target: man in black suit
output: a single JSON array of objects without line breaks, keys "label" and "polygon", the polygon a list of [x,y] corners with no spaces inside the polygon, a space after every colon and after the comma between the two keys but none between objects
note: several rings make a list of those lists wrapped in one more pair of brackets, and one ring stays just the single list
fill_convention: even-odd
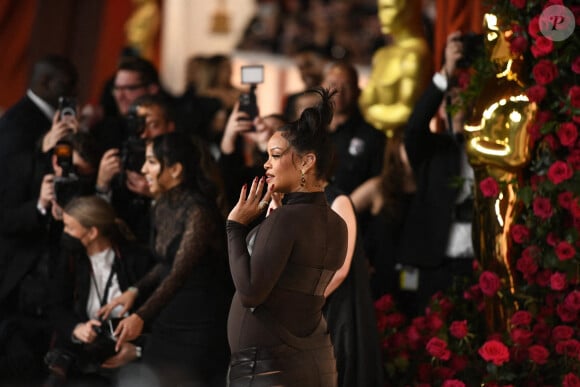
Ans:
[{"label": "man in black suit", "polygon": [[40,139],[50,130],[60,96],[70,97],[75,94],[77,82],[77,72],[73,64],[66,58],[52,55],[42,58],[33,65],[29,86],[25,96],[13,106],[7,110],[0,120],[0,165],[4,165],[12,155],[33,150],[38,147]]},{"label": "man in black suit", "polygon": [[[473,171],[467,160],[463,138],[463,112],[458,112],[452,117],[445,113],[445,104],[451,101],[454,90],[448,90],[448,85],[453,79],[457,62],[462,56],[463,49],[458,32],[449,35],[445,51],[445,62],[440,72],[435,74],[431,83],[417,102],[406,126],[404,139],[406,151],[417,182],[417,190],[409,211],[402,238],[400,259],[402,264],[418,269],[417,303],[415,313],[421,314],[434,293],[444,290],[453,283],[455,277],[471,275],[472,263],[474,255],[471,237],[471,219],[473,208],[472,190],[473,180]],[[445,122],[445,130],[441,133],[436,133],[430,130],[430,121],[437,114],[438,110]],[[416,271],[405,270],[406,278],[415,277]],[[407,289],[416,287],[409,283]]]}]

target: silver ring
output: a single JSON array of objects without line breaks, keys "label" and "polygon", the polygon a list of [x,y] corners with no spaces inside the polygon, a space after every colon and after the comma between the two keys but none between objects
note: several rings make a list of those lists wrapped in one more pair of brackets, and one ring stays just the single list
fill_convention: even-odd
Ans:
[{"label": "silver ring", "polygon": [[268,201],[263,200],[259,202],[258,207],[261,210],[263,210],[268,207],[269,203]]}]

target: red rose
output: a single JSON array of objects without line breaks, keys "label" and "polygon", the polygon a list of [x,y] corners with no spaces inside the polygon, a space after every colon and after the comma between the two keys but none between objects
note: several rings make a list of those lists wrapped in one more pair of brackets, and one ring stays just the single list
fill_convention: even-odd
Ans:
[{"label": "red rose", "polygon": [[427,382],[430,381],[433,370],[432,364],[428,363],[420,363],[418,367],[418,377],[419,381],[423,382]]},{"label": "red rose", "polygon": [[577,74],[580,74],[580,56],[577,56],[573,61],[571,67],[572,71]]},{"label": "red rose", "polygon": [[[539,103],[545,98],[547,91],[545,87],[541,85],[535,85],[530,87],[526,90],[526,94],[531,102],[534,102]],[[536,126],[539,133],[539,125],[535,125]],[[531,132],[531,129],[527,130]],[[534,125],[529,125],[531,126],[529,127],[534,126]]]},{"label": "red rose", "polygon": [[[465,387],[465,385],[462,381],[454,379],[449,379],[451,380],[445,380],[442,385],[442,387]],[[515,0],[511,0],[513,1]]]},{"label": "red rose", "polygon": [[449,360],[451,356],[451,352],[447,347],[447,343],[444,341],[436,337],[432,337],[428,342],[426,346],[427,352],[432,356],[442,360]]},{"label": "red rose", "polygon": [[536,324],[533,328],[533,333],[537,343],[547,343],[550,337],[550,326],[548,326],[545,322],[541,321]]},{"label": "red rose", "polygon": [[450,326],[449,329],[451,335],[458,339],[463,339],[468,333],[468,328],[466,319],[461,321],[453,321]]},{"label": "red rose", "polygon": [[376,320],[378,332],[384,332],[387,326],[387,319],[385,315],[379,315]]},{"label": "red rose", "polygon": [[510,234],[515,243],[522,243],[528,240],[530,234],[529,230],[526,226],[519,224],[514,224],[510,229]]},{"label": "red rose", "polygon": [[501,286],[500,280],[497,274],[493,272],[489,271],[485,271],[480,274],[479,280],[479,285],[484,295],[489,296],[494,296],[500,288]]},{"label": "red rose", "polygon": [[568,93],[570,98],[571,104],[574,108],[580,108],[580,86],[574,86],[570,87],[569,93]]},{"label": "red rose", "polygon": [[530,22],[528,26],[528,32],[531,37],[536,38],[539,36],[540,29],[539,24],[539,20],[540,16],[538,15],[536,16],[530,20]]},{"label": "red rose", "polygon": [[548,174],[548,178],[555,184],[559,184],[564,181],[570,179],[573,175],[573,171],[571,167],[566,163],[562,161],[556,161],[549,167]]},{"label": "red rose", "polygon": [[554,232],[549,232],[546,237],[546,240],[547,244],[553,247],[555,247],[560,240]]},{"label": "red rose", "polygon": [[569,210],[573,199],[573,195],[571,191],[567,191],[560,193],[558,196],[558,202],[559,206],[565,209]]},{"label": "red rose", "polygon": [[526,4],[526,0],[510,0],[510,2],[515,8],[520,9],[524,8]]},{"label": "red rose", "polygon": [[520,346],[524,347],[528,347],[532,343],[533,339],[533,334],[530,330],[518,328],[516,328],[511,330],[510,335],[511,338],[513,342]]},{"label": "red rose", "polygon": [[566,286],[567,285],[566,274],[558,272],[556,272],[551,275],[550,280],[550,286],[552,290],[559,291],[563,290]]},{"label": "red rose", "polygon": [[538,270],[538,266],[533,258],[532,258],[528,256],[523,256],[517,260],[516,264],[516,268],[526,276],[529,276],[533,274]]},{"label": "red rose", "polygon": [[495,365],[500,366],[509,361],[509,353],[508,349],[502,342],[495,340],[491,340],[486,342],[483,346],[479,348],[478,353],[485,361],[489,362],[493,362]]},{"label": "red rose", "polygon": [[496,197],[499,193],[499,186],[496,180],[492,177],[487,177],[480,182],[479,186],[482,193],[484,197]]},{"label": "red rose", "polygon": [[438,314],[429,314],[431,315],[427,316],[426,322],[428,329],[432,332],[437,332],[444,324],[443,320],[441,318]]},{"label": "red rose", "polygon": [[570,206],[570,211],[575,219],[580,219],[580,198],[574,198],[571,203]]},{"label": "red rose", "polygon": [[521,54],[525,52],[526,51],[528,46],[528,42],[526,38],[520,35],[515,37],[510,40],[510,50],[512,54],[516,56]]},{"label": "red rose", "polygon": [[451,359],[449,363],[449,365],[455,372],[459,372],[463,370],[468,366],[469,362],[468,358],[466,356],[454,355]]},{"label": "red rose", "polygon": [[564,376],[562,383],[562,387],[580,387],[580,378],[571,372]]},{"label": "red rose", "polygon": [[532,321],[532,317],[530,313],[526,311],[521,310],[514,313],[511,318],[511,324],[515,326],[525,325],[529,325]]},{"label": "red rose", "polygon": [[556,353],[560,355],[566,355],[570,357],[577,357],[580,352],[580,343],[574,339],[566,340],[561,341],[556,344],[555,349]]},{"label": "red rose", "polygon": [[573,152],[572,150],[566,160],[572,167],[575,170],[580,170],[580,149],[574,149]]},{"label": "red rose", "polygon": [[391,313],[386,315],[386,327],[389,328],[397,328],[404,324],[405,320],[405,316],[402,314],[397,312],[395,313]]},{"label": "red rose", "polygon": [[551,120],[552,120],[553,114],[553,112],[552,111],[544,110],[540,110],[542,111],[538,111],[536,115],[536,122],[543,124]]},{"label": "red rose", "polygon": [[555,249],[556,255],[557,255],[559,260],[562,261],[571,259],[576,255],[576,251],[573,245],[565,241],[560,241],[557,245]]},{"label": "red rose", "polygon": [[546,144],[550,150],[554,151],[555,150],[559,147],[558,142],[557,144],[555,137],[551,134],[547,134],[542,140],[542,142]]},{"label": "red rose", "polygon": [[572,338],[574,334],[574,330],[572,327],[565,325],[559,325],[555,327],[554,327],[552,331],[552,336],[553,340],[557,342],[558,341],[567,340]]},{"label": "red rose", "polygon": [[541,287],[547,287],[550,283],[550,279],[552,274],[550,270],[541,270],[536,276],[536,283]]},{"label": "red rose", "polygon": [[533,345],[528,348],[529,357],[534,363],[539,364],[546,364],[548,360],[550,354],[548,350],[543,346],[539,345]]},{"label": "red rose", "polygon": [[549,219],[553,214],[553,209],[549,198],[538,197],[533,200],[533,211],[536,216],[544,220]]},{"label": "red rose", "polygon": [[576,290],[574,290],[567,295],[564,300],[564,305],[572,310],[576,311],[580,311],[580,291]]},{"label": "red rose", "polygon": [[536,58],[550,54],[553,51],[554,45],[553,41],[543,36],[538,36],[535,41],[531,48],[531,51],[534,57]]},{"label": "red rose", "polygon": [[533,67],[532,72],[537,83],[541,85],[545,85],[551,83],[558,75],[558,69],[556,65],[552,62],[548,60],[545,59],[541,60]]},{"label": "red rose", "polygon": [[567,323],[571,323],[575,321],[576,321],[578,313],[574,310],[563,304],[561,304],[556,307],[556,312],[558,316],[563,322]]},{"label": "red rose", "polygon": [[376,301],[375,301],[374,305],[375,309],[376,310],[380,312],[385,312],[389,311],[394,308],[394,300],[392,295],[388,294],[384,295]]},{"label": "red rose", "polygon": [[556,133],[562,145],[570,147],[574,145],[578,137],[578,132],[575,124],[571,122],[566,122],[561,124],[560,123],[557,133]]}]

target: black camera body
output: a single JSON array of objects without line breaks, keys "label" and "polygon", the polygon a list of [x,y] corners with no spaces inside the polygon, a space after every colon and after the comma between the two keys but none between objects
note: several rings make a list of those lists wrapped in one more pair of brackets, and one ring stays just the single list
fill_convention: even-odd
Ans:
[{"label": "black camera body", "polygon": [[57,204],[62,207],[66,206],[67,203],[75,197],[80,190],[80,182],[78,176],[74,175],[73,158],[73,150],[72,145],[70,142],[63,140],[59,140],[54,149],[54,153],[57,159],[57,165],[61,167],[62,171],[61,176],[56,176],[54,182],[54,190]]},{"label": "black camera body", "polygon": [[462,35],[458,38],[461,42],[463,46],[463,53],[462,58],[458,60],[456,64],[457,68],[465,69],[472,66],[476,58],[484,55],[484,38],[483,34],[477,34],[473,32],[469,32]]},{"label": "black camera body", "polygon": [[146,145],[144,140],[140,138],[141,134],[144,132],[146,123],[146,117],[138,114],[137,106],[132,104],[126,117],[128,135],[127,139],[123,142],[121,152],[121,158],[123,169],[139,172],[144,164],[145,158],[145,151]]},{"label": "black camera body", "polygon": [[113,318],[101,321],[102,326],[93,326],[93,330],[98,334],[93,342],[79,345],[65,349],[60,347],[54,348],[47,353],[44,360],[50,371],[60,376],[66,377],[69,370],[73,365],[83,373],[93,373],[97,371],[102,363],[109,358],[116,355],[115,347],[116,340],[113,334],[121,318]]},{"label": "black camera body", "polygon": [[247,119],[253,121],[259,114],[259,109],[257,103],[256,93],[255,92],[258,84],[262,83],[264,79],[264,69],[263,65],[250,65],[241,67],[241,83],[250,85],[249,91],[241,94],[239,98],[239,111],[244,112],[249,116]]}]

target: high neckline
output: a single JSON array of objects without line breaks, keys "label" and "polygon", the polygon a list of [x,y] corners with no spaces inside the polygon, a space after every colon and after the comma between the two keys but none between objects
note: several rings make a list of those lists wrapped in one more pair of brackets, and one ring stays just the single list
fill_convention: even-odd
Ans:
[{"label": "high neckline", "polygon": [[327,204],[326,199],[324,192],[291,192],[293,193],[288,193],[284,195],[284,205],[301,204],[308,204],[325,205]]}]

